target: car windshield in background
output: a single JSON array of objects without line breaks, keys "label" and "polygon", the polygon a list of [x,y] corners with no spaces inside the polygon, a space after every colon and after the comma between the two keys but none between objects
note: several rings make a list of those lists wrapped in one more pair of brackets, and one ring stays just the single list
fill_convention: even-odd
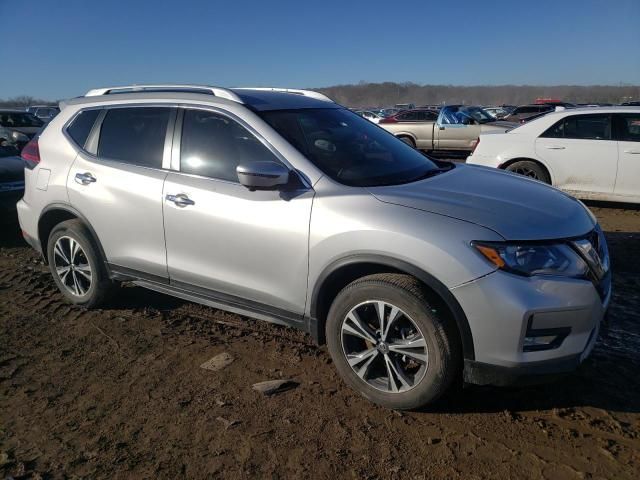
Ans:
[{"label": "car windshield in background", "polygon": [[367,120],[345,109],[335,109],[309,109],[266,111],[259,113],[265,121],[319,168],[333,179],[343,184],[351,186],[374,186],[391,185],[411,182],[441,171],[435,163],[425,156]]},{"label": "car windshield in background", "polygon": [[24,112],[0,112],[0,126],[8,128],[35,127],[41,127],[45,124],[39,119],[30,113]]}]

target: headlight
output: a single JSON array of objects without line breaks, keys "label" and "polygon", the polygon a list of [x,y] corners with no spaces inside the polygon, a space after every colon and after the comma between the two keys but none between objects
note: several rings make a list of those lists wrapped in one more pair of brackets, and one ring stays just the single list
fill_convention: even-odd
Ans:
[{"label": "headlight", "polygon": [[528,245],[520,244],[472,242],[472,246],[476,248],[483,256],[500,269],[516,274],[529,276],[536,275],[560,275],[570,277],[582,277],[587,275],[588,267],[584,260],[570,247],[564,244],[539,245],[535,244]]}]

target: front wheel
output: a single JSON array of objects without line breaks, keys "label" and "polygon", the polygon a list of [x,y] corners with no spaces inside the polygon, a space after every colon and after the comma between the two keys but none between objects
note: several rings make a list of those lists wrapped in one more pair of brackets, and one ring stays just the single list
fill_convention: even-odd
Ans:
[{"label": "front wheel", "polygon": [[524,160],[522,161],[517,161],[506,167],[506,170],[523,175],[524,176],[535,179],[548,184],[552,184],[548,173],[545,168],[536,162],[528,160]]},{"label": "front wheel", "polygon": [[328,348],[338,371],[347,384],[373,402],[385,407],[395,409],[414,409],[433,402],[446,392],[459,371],[460,353],[455,327],[445,313],[439,310],[427,300],[421,284],[413,277],[397,274],[376,274],[356,280],[341,291],[334,301],[329,312],[326,328]]}]

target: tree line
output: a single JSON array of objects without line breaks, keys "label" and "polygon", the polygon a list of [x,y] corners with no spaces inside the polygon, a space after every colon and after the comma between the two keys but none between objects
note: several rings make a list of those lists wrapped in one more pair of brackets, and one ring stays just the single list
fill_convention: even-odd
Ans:
[{"label": "tree line", "polygon": [[[361,82],[357,84],[341,85],[314,89],[327,95],[340,104],[352,107],[386,107],[401,103],[412,103],[416,105],[466,104],[485,105],[520,105],[533,102],[537,98],[553,98],[575,103],[611,103],[616,104],[628,101],[640,101],[640,85],[623,85],[617,86],[605,85],[583,86],[568,85],[546,86],[514,85],[484,86],[424,85],[409,82],[403,83],[388,82],[378,83]],[[30,105],[57,104],[57,101],[46,100],[25,95],[7,99],[0,99],[0,108],[24,108]]]},{"label": "tree line", "polygon": [[531,103],[538,98],[552,98],[574,103],[618,103],[640,100],[640,85],[623,85],[617,86],[603,85],[585,86],[567,85],[545,86],[515,85],[481,86],[421,85],[414,83],[397,83],[393,82],[375,83],[360,82],[359,84],[340,85],[316,89],[341,104],[352,107],[392,106],[399,103],[412,103],[416,105],[466,104],[485,105],[521,105]]}]

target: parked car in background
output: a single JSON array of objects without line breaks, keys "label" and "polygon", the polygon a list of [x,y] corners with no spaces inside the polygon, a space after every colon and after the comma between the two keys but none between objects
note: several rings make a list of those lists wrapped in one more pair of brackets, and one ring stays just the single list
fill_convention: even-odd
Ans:
[{"label": "parked car in background", "polygon": [[503,108],[501,107],[483,107],[483,110],[488,113],[493,117],[497,119],[501,119],[505,117],[509,112]]},{"label": "parked car in background", "polygon": [[386,118],[400,112],[400,110],[395,108],[386,108],[379,110],[377,113],[384,118]]},{"label": "parked car in background", "polygon": [[469,152],[474,148],[481,132],[495,130],[502,131],[513,128],[518,124],[498,121],[479,107],[456,105],[444,106],[439,112],[431,110],[418,109],[401,112],[393,116],[380,121],[380,126],[384,128],[414,148],[427,151]]},{"label": "parked car in background", "polygon": [[19,156],[19,152],[14,146],[0,146],[0,215],[6,215],[11,212],[15,215],[16,209],[16,204],[23,195],[24,189],[24,160]]},{"label": "parked car in background", "polygon": [[542,117],[503,134],[481,135],[477,149],[467,158],[467,163],[488,166],[515,172],[552,185],[579,198],[612,201],[640,203],[640,107],[594,107],[551,112]]},{"label": "parked car in background", "polygon": [[416,106],[412,103],[399,103],[394,106],[394,108],[400,111],[405,110],[414,109],[415,107]]},{"label": "parked car in background", "polygon": [[503,120],[519,123],[524,123],[533,119],[541,115],[555,110],[555,106],[547,104],[533,104],[531,105],[525,105],[516,107],[513,111],[505,116]]},{"label": "parked car in background", "polygon": [[4,109],[0,111],[0,146],[13,146],[20,149],[37,133],[46,123],[30,113],[20,110]]},{"label": "parked car in background", "polygon": [[46,123],[56,116],[61,110],[56,106],[46,105],[35,105],[27,108],[26,111],[34,115]]},{"label": "parked car in background", "polygon": [[24,149],[26,188],[17,210],[24,238],[45,257],[56,285],[69,303],[88,308],[104,305],[122,280],[191,301],[302,329],[324,344],[345,383],[373,402],[394,409],[414,409],[440,398],[455,381],[497,385],[575,369],[591,352],[611,296],[606,240],[593,215],[578,201],[541,183],[499,171],[433,160],[317,92],[283,89],[231,89],[197,86],[141,86],[97,89],[68,102],[60,114]]},{"label": "parked car in background", "polygon": [[359,115],[376,124],[380,122],[380,121],[383,117],[371,111],[365,110],[355,110],[354,112]]}]

